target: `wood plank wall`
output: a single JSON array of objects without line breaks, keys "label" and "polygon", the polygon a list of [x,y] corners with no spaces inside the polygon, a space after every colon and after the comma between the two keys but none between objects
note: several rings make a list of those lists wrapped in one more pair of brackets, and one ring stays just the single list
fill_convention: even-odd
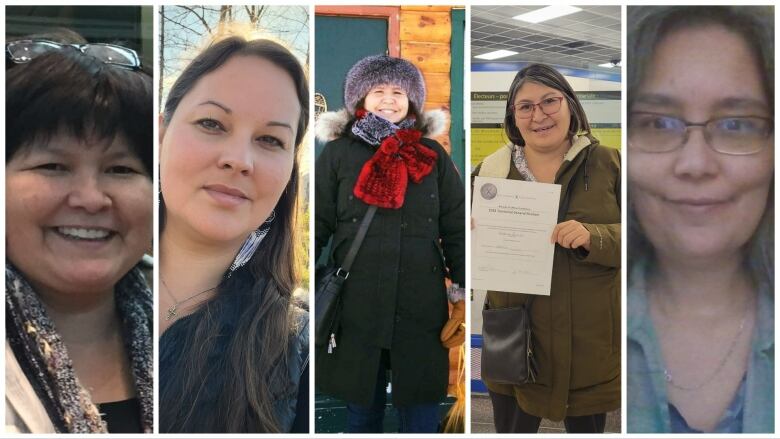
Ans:
[{"label": "wood plank wall", "polygon": [[[408,60],[414,64],[422,71],[426,84],[426,101],[424,110],[439,109],[443,110],[450,116],[450,105],[451,83],[450,79],[451,59],[450,43],[451,39],[451,6],[401,6],[399,26],[400,57]],[[447,151],[451,151],[448,122],[446,132],[442,135],[435,138]]]}]

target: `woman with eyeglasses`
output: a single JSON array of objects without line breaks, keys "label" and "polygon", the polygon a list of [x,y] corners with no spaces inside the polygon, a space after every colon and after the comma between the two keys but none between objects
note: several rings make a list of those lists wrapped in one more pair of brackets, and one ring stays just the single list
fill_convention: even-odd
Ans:
[{"label": "woman with eyeglasses", "polygon": [[560,73],[548,65],[532,64],[519,71],[510,86],[503,129],[511,143],[487,157],[471,175],[561,184],[561,220],[550,237],[555,246],[550,297],[495,291],[487,291],[487,301],[491,309],[528,307],[531,323],[533,356],[537,365],[535,383],[500,384],[486,379],[492,403],[495,428],[498,433],[537,433],[542,418],[564,422],[568,433],[602,433],[605,428],[607,412],[620,408],[620,221],[620,155],[617,149],[602,146],[591,134],[587,117],[571,86]]},{"label": "woman with eyeglasses", "polygon": [[308,314],[294,292],[299,285],[298,230],[299,162],[308,122],[308,80],[302,64],[287,48],[270,40],[231,36],[217,38],[183,70],[171,88],[160,118],[160,351],[160,432],[170,433],[308,433]]},{"label": "woman with eyeglasses", "polygon": [[629,184],[628,403],[628,431],[638,433],[664,432],[683,433],[771,433],[774,428],[774,339],[773,202],[774,158],[773,9],[769,7],[630,7],[629,12]]},{"label": "woman with eyeglasses", "polygon": [[153,433],[152,296],[142,269],[150,267],[141,261],[152,242],[153,193],[152,188],[152,77],[142,69],[133,49],[108,44],[88,44],[74,32],[63,31],[6,43],[6,428],[10,432],[53,433]]}]

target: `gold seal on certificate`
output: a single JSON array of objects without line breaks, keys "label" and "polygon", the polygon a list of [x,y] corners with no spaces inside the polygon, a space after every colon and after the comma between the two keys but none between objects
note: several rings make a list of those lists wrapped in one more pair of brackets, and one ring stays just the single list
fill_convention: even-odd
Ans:
[{"label": "gold seal on certificate", "polygon": [[474,182],[476,191],[472,205],[472,215],[475,225],[472,231],[471,286],[475,289],[543,295],[550,295],[554,247],[550,240],[557,221],[561,185],[476,176]]}]

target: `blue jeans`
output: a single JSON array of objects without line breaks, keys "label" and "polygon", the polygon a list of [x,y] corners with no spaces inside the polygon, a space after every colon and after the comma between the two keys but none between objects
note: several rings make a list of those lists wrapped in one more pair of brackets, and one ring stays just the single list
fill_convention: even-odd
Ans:
[{"label": "blue jeans", "polygon": [[[386,367],[383,361],[380,365],[375,388],[373,401],[369,406],[347,403],[347,433],[382,433],[387,394],[386,390],[387,384]],[[396,407],[399,425],[399,432],[404,433],[437,433],[439,425],[439,403],[429,403],[400,407]]]}]

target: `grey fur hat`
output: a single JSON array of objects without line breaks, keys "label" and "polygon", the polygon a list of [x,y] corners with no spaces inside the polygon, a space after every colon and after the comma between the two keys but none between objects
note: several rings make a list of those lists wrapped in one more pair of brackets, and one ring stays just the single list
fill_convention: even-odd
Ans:
[{"label": "grey fur hat", "polygon": [[344,89],[344,100],[346,108],[350,114],[354,114],[358,102],[365,97],[372,88],[379,85],[390,84],[399,86],[405,90],[409,100],[418,112],[422,112],[426,94],[424,79],[420,71],[410,62],[404,59],[392,57],[385,55],[374,55],[359,60],[347,73]]}]

